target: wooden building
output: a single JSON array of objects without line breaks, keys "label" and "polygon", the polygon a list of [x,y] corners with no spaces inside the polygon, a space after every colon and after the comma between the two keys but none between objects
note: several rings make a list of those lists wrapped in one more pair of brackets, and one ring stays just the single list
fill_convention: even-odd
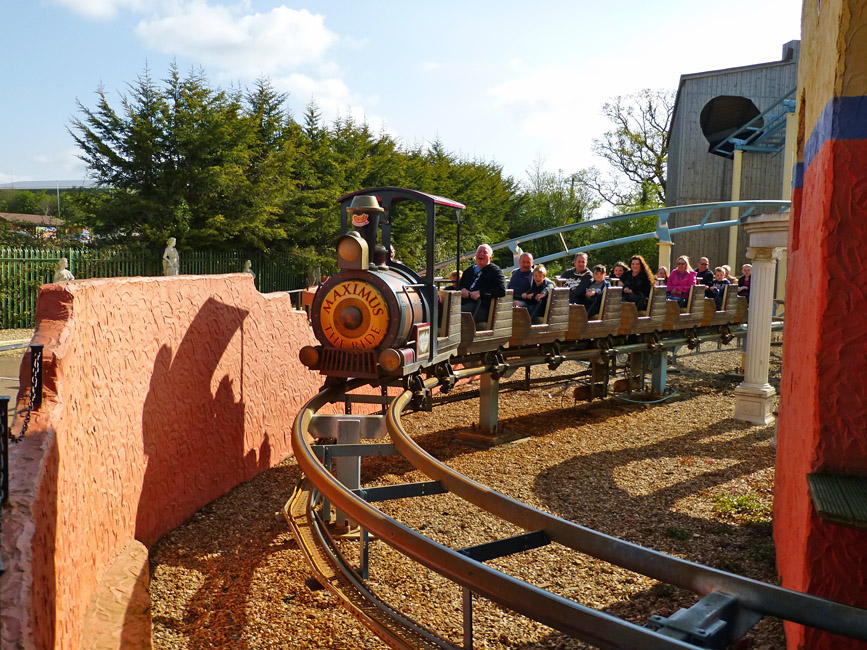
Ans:
[{"label": "wooden building", "polygon": [[[759,125],[766,110],[786,106],[791,110],[793,103],[781,101],[793,92],[797,85],[799,40],[784,44],[782,60],[734,68],[681,75],[669,136],[668,170],[666,190],[667,206],[732,200],[734,157],[732,144],[727,139],[752,120],[758,116]],[[790,196],[784,189],[784,150],[780,148],[746,148],[741,154],[740,199],[781,199]],[[700,256],[708,256],[713,267],[729,261],[729,228],[717,228],[673,235],[672,260],[686,253],[695,264]],[[736,250],[736,266],[732,269],[737,275],[746,258],[747,235],[740,229]],[[700,223],[703,214],[672,215],[669,224],[670,228]],[[720,221],[730,219],[728,211],[720,211],[709,220]],[[766,124],[770,121],[768,116],[763,117]]]}]

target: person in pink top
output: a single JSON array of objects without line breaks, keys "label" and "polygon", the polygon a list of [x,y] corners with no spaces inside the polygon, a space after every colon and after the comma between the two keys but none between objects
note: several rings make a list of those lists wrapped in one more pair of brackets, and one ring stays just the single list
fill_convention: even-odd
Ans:
[{"label": "person in pink top", "polygon": [[689,295],[690,288],[696,284],[697,273],[692,269],[688,256],[682,256],[677,258],[675,269],[670,274],[667,281],[667,298],[671,300],[677,300],[681,307],[686,307]]}]

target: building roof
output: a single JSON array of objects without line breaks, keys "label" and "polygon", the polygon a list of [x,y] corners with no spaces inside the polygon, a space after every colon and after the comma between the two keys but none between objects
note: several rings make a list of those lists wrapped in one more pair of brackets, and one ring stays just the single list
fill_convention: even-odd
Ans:
[{"label": "building roof", "polygon": [[56,180],[34,181],[17,181],[9,183],[0,183],[0,190],[5,189],[36,191],[43,190],[47,191],[52,190],[65,190],[81,188],[96,188],[98,185],[94,180]]},{"label": "building roof", "polygon": [[64,222],[49,215],[42,215],[19,213],[0,212],[0,218],[13,223],[24,223],[45,226],[55,226],[60,225]]}]

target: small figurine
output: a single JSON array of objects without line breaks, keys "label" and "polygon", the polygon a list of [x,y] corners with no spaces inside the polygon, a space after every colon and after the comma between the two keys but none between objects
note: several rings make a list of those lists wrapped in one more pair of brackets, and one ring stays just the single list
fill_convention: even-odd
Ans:
[{"label": "small figurine", "polygon": [[251,266],[251,260],[245,260],[243,268],[242,273],[248,274],[254,277],[255,279],[255,273],[252,271]]},{"label": "small figurine", "polygon": [[177,249],[175,248],[176,240],[173,236],[167,239],[167,245],[164,251],[162,259],[163,269],[165,276],[174,276],[179,274],[179,255]]},{"label": "small figurine", "polygon": [[71,281],[75,279],[72,273],[68,269],[68,259],[62,256],[55,265],[55,270],[53,278],[53,282],[62,282]]}]

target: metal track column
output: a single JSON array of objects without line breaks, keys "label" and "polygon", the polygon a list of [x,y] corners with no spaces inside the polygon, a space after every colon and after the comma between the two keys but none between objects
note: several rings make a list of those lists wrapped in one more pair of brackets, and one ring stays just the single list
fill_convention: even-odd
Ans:
[{"label": "metal track column", "polygon": [[481,375],[480,384],[480,407],[479,422],[481,431],[486,434],[492,435],[496,434],[498,427],[498,403],[499,379],[494,379],[489,372]]}]

